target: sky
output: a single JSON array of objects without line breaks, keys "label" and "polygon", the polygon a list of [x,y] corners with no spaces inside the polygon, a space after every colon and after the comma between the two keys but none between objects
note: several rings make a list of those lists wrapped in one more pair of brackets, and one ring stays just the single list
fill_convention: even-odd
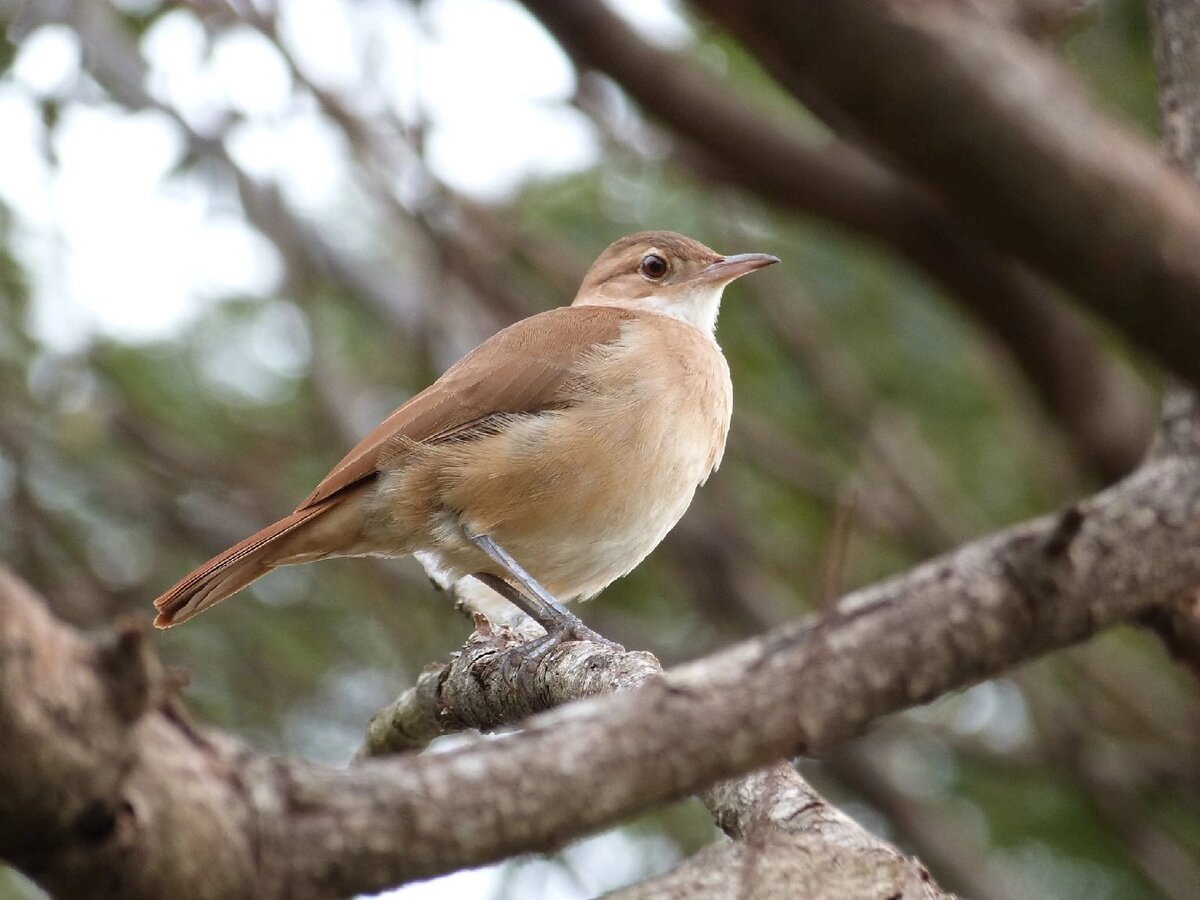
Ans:
[{"label": "sky", "polygon": [[[153,110],[131,114],[107,100],[81,69],[81,49],[72,30],[54,25],[39,27],[23,39],[10,74],[0,81],[0,199],[14,214],[14,249],[31,277],[33,330],[48,345],[67,354],[98,336],[133,342],[168,339],[217,298],[232,295],[269,295],[278,285],[282,270],[274,249],[200,173],[180,169],[186,141],[171,117]],[[427,121],[426,165],[446,185],[480,200],[504,200],[530,178],[572,172],[595,164],[601,150],[588,120],[569,105],[576,79],[565,54],[523,8],[505,0],[430,0],[419,10],[395,0],[284,0],[280,4],[280,36],[308,78],[367,113],[409,124]],[[208,131],[231,109],[243,120],[227,134],[226,149],[248,174],[279,186],[293,206],[319,225],[334,220],[349,184],[345,148],[311,105],[298,99],[287,65],[272,44],[250,28],[232,29],[209,46],[203,27],[192,11],[180,7],[161,17],[144,35],[139,48],[149,67],[147,86],[155,98],[178,110],[193,129]],[[569,868],[535,858],[512,867],[471,870],[387,893],[394,898],[490,897],[505,883],[511,896],[590,897],[677,862],[675,849],[667,840],[612,830],[564,850]],[[672,0],[622,0],[611,4],[650,39],[670,46],[686,43],[691,33]],[[304,333],[267,317],[266,341],[274,340],[281,365],[296,364]],[[48,134],[39,105],[46,99],[64,102],[61,120]],[[147,8],[151,0],[118,0],[125,8]]]},{"label": "sky", "polygon": [[[23,40],[10,76],[0,83],[0,198],[16,213],[15,247],[33,276],[35,332],[53,346],[68,352],[99,334],[133,342],[169,337],[215,297],[267,294],[282,274],[273,249],[200,174],[177,171],[186,147],[181,131],[165,114],[149,111],[133,114],[94,98],[97,92],[81,72],[79,43],[65,26],[40,26]],[[599,145],[585,116],[569,106],[575,76],[563,52],[523,8],[505,0],[431,0],[419,9],[391,0],[286,0],[280,4],[280,36],[307,77],[370,115],[390,115],[402,123],[429,122],[425,161],[437,179],[480,200],[503,200],[530,177],[572,172],[597,162]],[[242,119],[227,136],[226,148],[247,173],[279,185],[294,206],[319,223],[333,218],[348,183],[343,143],[310,104],[297,97],[287,65],[269,41],[248,27],[232,29],[209,46],[201,23],[190,9],[178,8],[159,19],[143,36],[140,49],[149,66],[148,86],[156,98],[179,110],[191,126],[206,132],[231,109]],[[622,0],[614,5],[651,38],[670,45],[684,43],[690,30],[670,0]],[[39,107],[41,99],[67,100],[84,94],[93,102],[67,103],[61,121],[48,138]],[[127,6],[144,6],[146,0],[121,0]]]}]

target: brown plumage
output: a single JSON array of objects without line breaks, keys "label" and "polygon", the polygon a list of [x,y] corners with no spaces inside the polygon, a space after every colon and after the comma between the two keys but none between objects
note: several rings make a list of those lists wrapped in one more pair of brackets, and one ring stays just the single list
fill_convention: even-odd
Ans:
[{"label": "brown plumage", "polygon": [[544,312],[505,328],[450,368],[434,384],[397,409],[343,458],[300,506],[301,510],[373,474],[380,468],[391,467],[416,446],[464,436],[496,413],[533,413],[561,401],[558,392],[571,377],[580,357],[595,346],[609,343],[617,337],[621,323],[634,314],[609,307],[563,307]]},{"label": "brown plumage", "polygon": [[[470,536],[486,534],[508,551],[544,588],[564,600],[593,594],[640,562],[684,513],[695,489],[720,462],[729,422],[731,391],[726,363],[711,335],[721,290],[729,280],[775,260],[761,255],[725,258],[689,238],[667,232],[648,232],[617,241],[593,265],[573,305],[534,315],[495,334],[393,413],[346,455],[296,511],[204,564],[157,599],[159,628],[179,623],[236,592],[275,567],[336,556],[421,554],[423,561],[452,577],[486,572],[512,582],[512,573],[482,552]],[[653,255],[667,270],[656,278],[658,263],[645,262]]]}]

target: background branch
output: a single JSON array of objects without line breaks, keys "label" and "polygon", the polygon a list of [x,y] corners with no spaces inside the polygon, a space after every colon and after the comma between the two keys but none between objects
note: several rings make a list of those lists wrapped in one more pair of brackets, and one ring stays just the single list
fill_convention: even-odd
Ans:
[{"label": "background branch", "polygon": [[[930,4],[855,0],[795,5],[764,0],[734,7],[721,0],[702,0],[701,5],[746,31],[752,29],[768,52],[852,125],[858,135],[930,189],[977,234],[1051,278],[1182,376],[1197,381],[1200,367],[1193,349],[1200,336],[1200,259],[1192,250],[1200,241],[1200,190],[1161,161],[1152,147],[1097,111],[1071,74],[1041,48],[973,12],[962,2]],[[900,65],[909,74],[903,80],[891,77]]]},{"label": "background branch", "polygon": [[[1143,451],[1153,425],[1152,403],[1144,385],[1106,354],[1086,321],[1061,303],[1056,291],[1017,260],[1005,256],[969,230],[923,186],[892,171],[851,143],[810,134],[775,111],[763,111],[687,60],[652,46],[603,5],[579,0],[521,0],[560,41],[581,68],[597,68],[620,84],[649,114],[695,145],[687,158],[704,173],[751,190],[770,203],[829,220],[878,241],[918,265],[972,317],[1000,339],[1047,408],[1060,420],[1082,457],[1110,481],[1132,469]],[[700,3],[728,21],[743,14]]]}]

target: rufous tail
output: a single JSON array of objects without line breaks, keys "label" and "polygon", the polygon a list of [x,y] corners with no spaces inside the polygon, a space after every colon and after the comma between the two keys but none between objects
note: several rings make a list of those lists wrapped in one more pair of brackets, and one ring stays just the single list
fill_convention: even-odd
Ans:
[{"label": "rufous tail", "polygon": [[157,628],[167,628],[185,621],[241,590],[279,565],[308,561],[339,554],[330,546],[322,553],[323,540],[314,541],[313,521],[342,505],[340,499],[299,510],[259,531],[200,566],[154,601],[158,614],[154,623]]}]

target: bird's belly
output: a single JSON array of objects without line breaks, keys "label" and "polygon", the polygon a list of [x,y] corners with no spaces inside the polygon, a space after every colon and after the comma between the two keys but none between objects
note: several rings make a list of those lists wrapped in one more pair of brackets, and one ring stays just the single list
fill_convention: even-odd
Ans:
[{"label": "bird's belly", "polygon": [[695,439],[660,435],[622,433],[620,437],[590,441],[574,439],[574,453],[564,454],[562,466],[542,466],[532,491],[519,472],[512,480],[513,490],[522,492],[525,502],[520,515],[503,515],[503,508],[464,510],[465,521],[477,520],[520,561],[527,560],[531,572],[554,594],[565,599],[596,594],[612,581],[633,569],[656,547],[687,510],[697,487],[711,470],[707,452],[695,446]]}]

